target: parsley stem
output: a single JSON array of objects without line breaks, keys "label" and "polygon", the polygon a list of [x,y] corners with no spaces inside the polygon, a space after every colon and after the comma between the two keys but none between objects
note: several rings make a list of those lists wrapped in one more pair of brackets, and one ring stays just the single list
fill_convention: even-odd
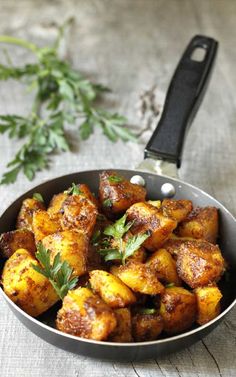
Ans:
[{"label": "parsley stem", "polygon": [[12,36],[0,35],[0,43],[14,44],[15,45],[20,46],[32,51],[32,52],[36,54],[38,50],[38,47],[34,44],[19,38],[13,37]]}]

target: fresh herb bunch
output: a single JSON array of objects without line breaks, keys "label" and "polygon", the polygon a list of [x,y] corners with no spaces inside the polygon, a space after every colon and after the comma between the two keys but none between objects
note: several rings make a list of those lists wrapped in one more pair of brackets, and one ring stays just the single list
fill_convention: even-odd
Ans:
[{"label": "fresh herb bunch", "polygon": [[40,267],[32,263],[34,270],[48,278],[58,295],[62,299],[65,297],[69,290],[73,289],[76,285],[78,281],[78,277],[72,277],[73,270],[66,261],[62,262],[59,253],[56,255],[52,264],[50,262],[50,251],[45,248],[40,242],[37,248],[36,257],[40,263],[42,267]]},{"label": "fresh herb bunch", "polygon": [[69,123],[74,124],[80,119],[79,134],[82,140],[87,139],[93,132],[95,126],[99,126],[107,137],[114,142],[120,139],[125,140],[136,140],[132,133],[124,126],[126,119],[117,113],[112,113],[95,107],[94,103],[97,97],[109,89],[102,85],[92,83],[79,72],[73,68],[68,61],[60,59],[58,52],[59,46],[66,24],[59,29],[59,35],[54,44],[50,47],[41,48],[34,44],[27,41],[9,36],[0,36],[0,42],[20,46],[31,51],[35,57],[35,63],[17,67],[0,64],[0,80],[14,79],[26,82],[28,89],[34,90],[35,94],[32,110],[27,116],[12,115],[0,115],[0,133],[8,133],[10,138],[24,139],[26,141],[6,167],[11,168],[4,174],[0,183],[5,184],[14,183],[21,170],[29,180],[33,179],[37,171],[48,167],[50,154],[57,151],[68,151],[70,147],[64,126]]},{"label": "fresh herb bunch", "polygon": [[109,248],[109,241],[107,244],[108,247],[99,250],[99,253],[103,256],[105,261],[108,261],[117,259],[122,261],[122,264],[125,264],[127,258],[133,255],[143,243],[150,235],[147,233],[130,236],[124,244],[123,237],[128,231],[134,223],[133,221],[126,224],[127,216],[126,214],[118,220],[113,224],[106,227],[103,233],[107,236],[112,238],[118,242],[119,248]]}]

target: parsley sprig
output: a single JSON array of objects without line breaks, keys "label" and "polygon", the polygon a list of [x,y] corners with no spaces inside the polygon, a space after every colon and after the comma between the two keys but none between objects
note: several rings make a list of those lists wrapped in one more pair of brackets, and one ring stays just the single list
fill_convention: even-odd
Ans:
[{"label": "parsley sprig", "polygon": [[24,139],[24,143],[15,156],[6,166],[10,169],[2,176],[1,184],[7,184],[16,182],[18,174],[22,171],[28,179],[32,180],[37,172],[48,167],[51,153],[69,151],[70,145],[65,130],[65,125],[70,123],[79,127],[79,135],[82,140],[88,139],[93,132],[95,126],[100,127],[105,135],[114,142],[120,139],[125,140],[136,140],[131,131],[124,127],[127,119],[116,113],[112,113],[96,107],[94,103],[98,96],[103,93],[109,91],[105,86],[91,82],[75,69],[71,65],[68,61],[63,60],[59,57],[58,50],[65,26],[64,24],[59,30],[59,36],[51,47],[40,47],[30,42],[10,36],[0,36],[0,43],[13,44],[27,49],[34,54],[35,62],[21,67],[16,67],[11,64],[7,65],[0,64],[0,80],[15,79],[27,84],[27,89],[34,91],[35,96],[32,109],[28,115],[20,116],[16,114],[0,115],[0,134],[7,133],[10,138]]},{"label": "parsley sprig", "polygon": [[40,263],[42,267],[32,264],[34,270],[48,278],[50,282],[54,288],[59,297],[62,299],[65,297],[69,290],[73,289],[76,285],[78,281],[78,277],[72,277],[73,270],[70,266],[66,261],[61,261],[59,252],[55,257],[52,264],[50,262],[50,251],[45,248],[40,242],[37,248],[36,257]]},{"label": "parsley sprig", "polygon": [[83,194],[81,190],[79,189],[78,185],[77,185],[74,183],[72,183],[72,185],[68,190],[64,191],[65,194],[70,195],[79,195]]},{"label": "parsley sprig", "polygon": [[109,261],[117,259],[122,261],[122,264],[125,264],[127,258],[133,255],[143,243],[150,235],[147,233],[130,236],[126,242],[123,242],[123,237],[130,229],[134,222],[131,221],[126,224],[127,216],[126,214],[118,220],[113,224],[106,227],[103,233],[107,236],[109,236],[118,242],[119,248],[109,248],[100,249],[99,252],[104,258],[105,261]]}]

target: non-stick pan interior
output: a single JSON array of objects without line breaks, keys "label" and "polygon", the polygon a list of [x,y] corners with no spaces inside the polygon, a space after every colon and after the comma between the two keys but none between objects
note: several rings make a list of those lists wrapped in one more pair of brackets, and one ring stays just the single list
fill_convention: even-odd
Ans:
[{"label": "non-stick pan interior", "polygon": [[[168,182],[174,185],[176,192],[174,198],[179,199],[187,199],[192,200],[194,206],[214,206],[219,209],[220,219],[220,229],[219,244],[225,258],[229,264],[230,268],[221,280],[220,285],[223,295],[222,310],[224,310],[235,300],[236,296],[236,221],[230,213],[216,200],[204,192],[197,188],[181,181],[157,175],[129,170],[115,170],[120,174],[129,179],[134,175],[140,174],[145,179],[148,195],[148,199],[162,199],[163,195],[161,191],[161,186]],[[4,213],[0,219],[0,233],[14,229],[17,215],[21,206],[22,201],[27,197],[31,197],[34,192],[40,192],[44,198],[47,205],[54,194],[61,192],[68,188],[73,182],[78,183],[86,183],[96,195],[98,191],[99,175],[103,170],[96,170],[72,174],[57,178],[48,182],[42,184],[29,191],[14,202]],[[54,328],[53,320],[55,316],[57,307],[54,307],[44,314],[38,320]]]}]

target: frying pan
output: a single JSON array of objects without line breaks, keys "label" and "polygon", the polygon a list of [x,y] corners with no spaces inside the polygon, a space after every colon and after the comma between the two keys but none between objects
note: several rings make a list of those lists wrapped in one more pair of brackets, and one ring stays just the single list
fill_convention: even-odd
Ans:
[{"label": "frying pan", "polygon": [[[227,209],[215,199],[200,189],[180,180],[151,172],[143,172],[149,168],[155,172],[168,171],[174,175],[180,166],[184,137],[189,126],[201,102],[211,74],[218,46],[217,42],[211,38],[203,36],[195,36],[188,45],[178,65],[169,87],[162,116],[159,124],[145,150],[145,159],[139,171],[129,170],[117,170],[118,173],[131,180],[144,180],[146,185],[149,199],[154,199],[172,196],[177,199],[191,199],[195,206],[214,206],[219,209],[220,219],[220,231],[219,244],[230,267],[226,277],[223,277],[220,283],[220,288],[223,292],[222,311],[218,317],[206,324],[199,327],[195,326],[189,331],[179,335],[170,337],[163,337],[154,341],[134,343],[117,343],[89,340],[63,333],[54,328],[54,320],[59,306],[55,306],[38,318],[33,318],[24,312],[9,299],[0,288],[0,293],[18,319],[34,333],[46,341],[58,347],[78,354],[105,359],[112,359],[124,361],[130,361],[151,358],[157,358],[162,355],[179,350],[192,344],[206,335],[216,326],[233,307],[236,301],[236,232],[236,221]],[[66,175],[52,180],[37,186],[20,197],[3,213],[0,219],[0,231],[5,232],[14,229],[16,218],[22,202],[26,198],[31,197],[34,192],[41,192],[47,204],[53,195],[66,189],[74,182],[87,183],[95,194],[98,190],[99,175],[102,170],[93,170]],[[204,54],[203,58],[197,60],[195,52],[201,49]]]}]

